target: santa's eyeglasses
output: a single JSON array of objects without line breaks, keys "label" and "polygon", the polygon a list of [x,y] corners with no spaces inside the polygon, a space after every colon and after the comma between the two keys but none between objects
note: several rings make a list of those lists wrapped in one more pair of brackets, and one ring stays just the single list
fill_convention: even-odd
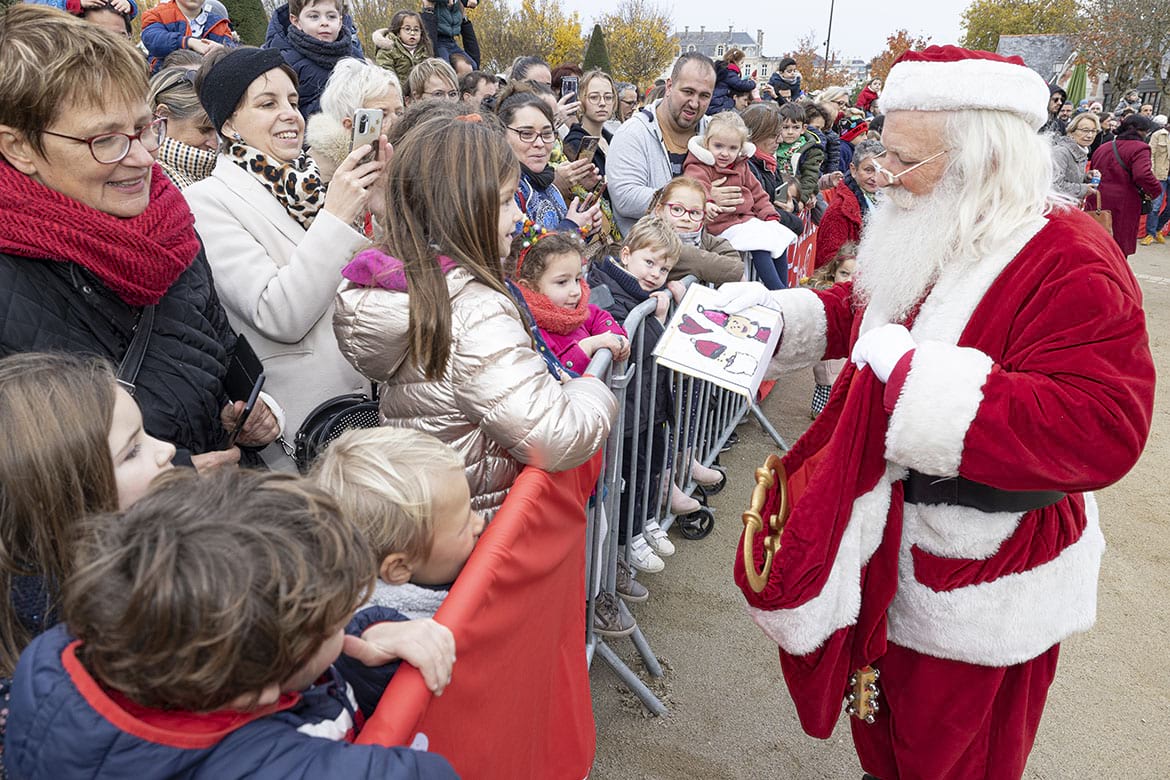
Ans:
[{"label": "santa's eyeglasses", "polygon": [[881,165],[880,160],[886,156],[886,152],[876,155],[872,160],[878,174],[882,176],[886,181],[887,185],[892,185],[896,182],[903,176],[910,173],[918,168],[931,162],[950,151],[945,149],[931,155],[917,163],[911,165],[896,174]]}]

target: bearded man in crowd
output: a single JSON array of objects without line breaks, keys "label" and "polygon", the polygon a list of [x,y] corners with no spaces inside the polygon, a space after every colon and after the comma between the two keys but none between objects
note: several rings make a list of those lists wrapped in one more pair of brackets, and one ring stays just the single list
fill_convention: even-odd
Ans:
[{"label": "bearded man in crowd", "polygon": [[[1103,539],[1093,492],[1119,480],[1137,461],[1150,429],[1155,379],[1138,284],[1111,237],[1052,187],[1051,141],[1035,133],[1048,118],[1046,84],[1020,60],[948,46],[907,53],[894,65],[883,93],[882,201],[871,211],[858,254],[855,281],[825,290],[768,291],[752,282],[723,285],[717,307],[736,311],[760,303],[783,312],[783,336],[773,362],[782,370],[806,366],[822,359],[851,357],[823,413],[783,460],[795,498],[771,571],[760,592],[749,586],[742,550],[735,571],[754,620],[779,644],[784,675],[805,731],[824,738],[831,732],[853,673],[870,665],[881,673],[872,720],[850,719],[855,745],[867,778],[1019,778],[1023,773],[1056,668],[1060,641],[1093,625]],[[755,559],[762,559],[762,533],[754,543]]]}]

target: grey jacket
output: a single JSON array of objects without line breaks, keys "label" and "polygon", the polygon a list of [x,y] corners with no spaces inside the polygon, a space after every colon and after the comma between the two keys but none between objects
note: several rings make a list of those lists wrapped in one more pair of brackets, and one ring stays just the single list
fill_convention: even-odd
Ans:
[{"label": "grey jacket", "polygon": [[408,293],[378,288],[362,288],[346,280],[338,291],[333,326],[342,354],[365,376],[380,384],[382,424],[417,429],[432,434],[463,455],[474,508],[491,516],[499,507],[525,463],[553,472],[574,468],[588,460],[606,441],[618,407],[610,390],[596,378],[580,377],[561,384],[550,375],[542,358],[532,347],[532,340],[513,301],[477,282],[461,268],[446,275],[451,305],[451,353],[443,378],[429,382],[409,358],[407,331],[409,311]]},{"label": "grey jacket", "polygon": [[1059,192],[1080,199],[1086,198],[1089,186],[1086,177],[1087,152],[1068,136],[1055,136],[1053,154],[1054,188]]},{"label": "grey jacket", "polygon": [[[637,220],[647,213],[654,193],[673,178],[669,157],[658,124],[656,111],[661,99],[637,112],[618,129],[610,143],[606,158],[607,187],[616,221],[622,233],[626,234]],[[697,129],[699,134],[704,133],[708,117],[703,116]]]}]

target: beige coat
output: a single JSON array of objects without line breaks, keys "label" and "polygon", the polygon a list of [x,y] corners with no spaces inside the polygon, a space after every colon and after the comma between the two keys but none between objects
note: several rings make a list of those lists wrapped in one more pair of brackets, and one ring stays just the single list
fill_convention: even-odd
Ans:
[{"label": "beige coat", "polygon": [[1151,134],[1149,140],[1152,156],[1152,169],[1155,177],[1163,182],[1170,178],[1170,130],[1163,128]]},{"label": "beige coat", "polygon": [[457,268],[447,275],[452,310],[450,359],[442,379],[429,382],[407,357],[408,296],[405,292],[357,287],[345,282],[338,293],[334,321],[337,340],[345,357],[364,375],[380,385],[383,423],[425,431],[448,443],[463,455],[475,509],[491,513],[497,509],[524,464],[534,464],[554,473],[581,465],[604,445],[616,413],[616,402],[610,391],[598,379],[583,377],[561,384],[550,375],[542,358],[532,349],[530,336],[511,300],[472,279],[467,272]]},{"label": "beige coat", "polygon": [[[274,397],[285,413],[285,438],[290,444],[307,414],[322,402],[337,395],[369,391],[369,383],[341,356],[332,329],[333,302],[343,267],[368,243],[363,235],[322,209],[307,232],[253,176],[221,155],[211,176],[184,189],[213,272],[216,289],[234,329],[245,335],[263,363],[266,375],[265,392]],[[288,470],[295,466],[276,443],[262,453],[269,466]]]}]

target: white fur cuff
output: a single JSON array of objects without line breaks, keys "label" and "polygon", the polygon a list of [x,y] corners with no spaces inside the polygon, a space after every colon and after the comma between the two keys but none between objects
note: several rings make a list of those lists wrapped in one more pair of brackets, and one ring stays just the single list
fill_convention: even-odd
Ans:
[{"label": "white fur cuff", "polygon": [[770,370],[782,372],[811,366],[823,359],[827,345],[827,319],[825,309],[820,299],[812,290],[801,288],[779,291],[773,294],[771,307],[780,310],[783,316],[783,330],[778,350],[772,360]]},{"label": "white fur cuff", "polygon": [[945,477],[957,476],[962,458],[965,436],[983,400],[982,389],[994,365],[991,358],[979,350],[929,341],[918,344],[914,353],[910,369],[890,418],[886,441],[886,459],[927,474]]}]

